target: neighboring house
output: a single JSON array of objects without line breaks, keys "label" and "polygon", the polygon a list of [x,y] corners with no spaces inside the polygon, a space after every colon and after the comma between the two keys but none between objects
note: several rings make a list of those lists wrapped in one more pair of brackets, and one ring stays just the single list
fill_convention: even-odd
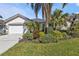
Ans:
[{"label": "neighboring house", "polygon": [[66,21],[67,26],[62,25],[62,26],[60,30],[68,30],[70,27],[71,23],[68,21]]},{"label": "neighboring house", "polygon": [[4,34],[5,32],[5,27],[4,29],[5,25],[5,22],[2,20],[0,20],[0,35]]},{"label": "neighboring house", "polygon": [[62,26],[61,30],[68,30],[70,27],[72,22],[76,23],[74,22],[79,21],[79,15],[73,14],[71,15],[69,15],[67,20],[66,18],[66,22],[67,26]]}]

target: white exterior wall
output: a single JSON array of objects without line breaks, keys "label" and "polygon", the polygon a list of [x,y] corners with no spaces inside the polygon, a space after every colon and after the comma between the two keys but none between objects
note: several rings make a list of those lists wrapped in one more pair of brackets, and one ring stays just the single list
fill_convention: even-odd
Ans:
[{"label": "white exterior wall", "polygon": [[[18,34],[22,34],[24,30],[23,23],[24,25],[25,20],[19,17],[15,19],[10,21],[7,23],[6,24],[7,28],[8,26],[8,34],[16,34],[14,33]],[[11,24],[23,24],[21,25],[9,25]],[[28,30],[27,28],[26,31]]]},{"label": "white exterior wall", "polygon": [[16,24],[15,23],[17,24],[18,23],[22,24],[26,21],[25,20],[19,17],[7,23],[6,24],[6,25],[10,24],[14,24],[12,23]]}]

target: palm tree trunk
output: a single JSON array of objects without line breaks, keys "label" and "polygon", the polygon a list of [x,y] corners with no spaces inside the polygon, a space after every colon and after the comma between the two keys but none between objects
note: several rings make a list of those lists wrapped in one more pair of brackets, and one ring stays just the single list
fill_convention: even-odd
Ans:
[{"label": "palm tree trunk", "polygon": [[48,4],[45,4],[45,21],[46,19],[45,24],[45,34],[49,33],[48,32],[48,17],[49,19],[48,14]]},{"label": "palm tree trunk", "polygon": [[46,25],[45,28],[45,32],[47,35],[48,32],[49,22],[51,18],[51,11],[52,5],[49,3],[45,3],[45,16],[46,20],[45,25]]},{"label": "palm tree trunk", "polygon": [[46,35],[48,32],[48,23],[46,21],[45,33]]},{"label": "palm tree trunk", "polygon": [[46,15],[45,27],[45,34],[49,33],[48,32],[48,19]]}]

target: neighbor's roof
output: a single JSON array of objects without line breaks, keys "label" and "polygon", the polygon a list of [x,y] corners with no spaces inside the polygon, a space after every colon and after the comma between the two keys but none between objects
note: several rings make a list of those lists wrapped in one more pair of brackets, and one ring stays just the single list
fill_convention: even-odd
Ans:
[{"label": "neighbor's roof", "polygon": [[6,23],[12,20],[13,20],[18,17],[23,18],[25,20],[30,20],[30,19],[20,14],[17,14],[13,16],[8,18],[8,19],[5,20]]},{"label": "neighbor's roof", "polygon": [[72,22],[74,17],[76,20],[75,21],[79,20],[79,15],[74,14],[76,15],[71,15],[69,16],[69,20],[67,21]]},{"label": "neighbor's roof", "polygon": [[5,24],[5,21],[4,20],[0,20],[0,24]]},{"label": "neighbor's roof", "polygon": [[45,22],[43,19],[38,18],[35,18],[30,20],[35,21],[42,23]]}]

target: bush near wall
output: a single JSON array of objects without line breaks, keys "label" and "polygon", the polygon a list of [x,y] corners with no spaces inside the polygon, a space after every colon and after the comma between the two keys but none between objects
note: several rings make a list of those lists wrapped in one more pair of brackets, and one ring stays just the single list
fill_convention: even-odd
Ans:
[{"label": "bush near wall", "polygon": [[49,43],[58,42],[60,40],[66,40],[68,35],[64,32],[62,32],[55,30],[56,31],[51,31],[51,32],[47,34],[42,33],[41,32],[42,36],[40,34],[40,38],[43,43]]},{"label": "bush near wall", "polygon": [[34,38],[33,37],[32,33],[27,33],[29,32],[23,34],[23,39],[29,40],[30,38],[30,40]]},{"label": "bush near wall", "polygon": [[[67,38],[67,34],[65,32],[61,32],[56,30],[54,31],[49,32],[51,33],[46,34],[43,32],[39,32],[39,40],[37,41],[41,41],[43,43],[49,43],[58,42],[60,40],[66,40]],[[33,36],[35,36],[31,33],[30,33],[26,32],[28,33],[23,34],[23,39],[30,40],[30,39],[33,40]]]}]

